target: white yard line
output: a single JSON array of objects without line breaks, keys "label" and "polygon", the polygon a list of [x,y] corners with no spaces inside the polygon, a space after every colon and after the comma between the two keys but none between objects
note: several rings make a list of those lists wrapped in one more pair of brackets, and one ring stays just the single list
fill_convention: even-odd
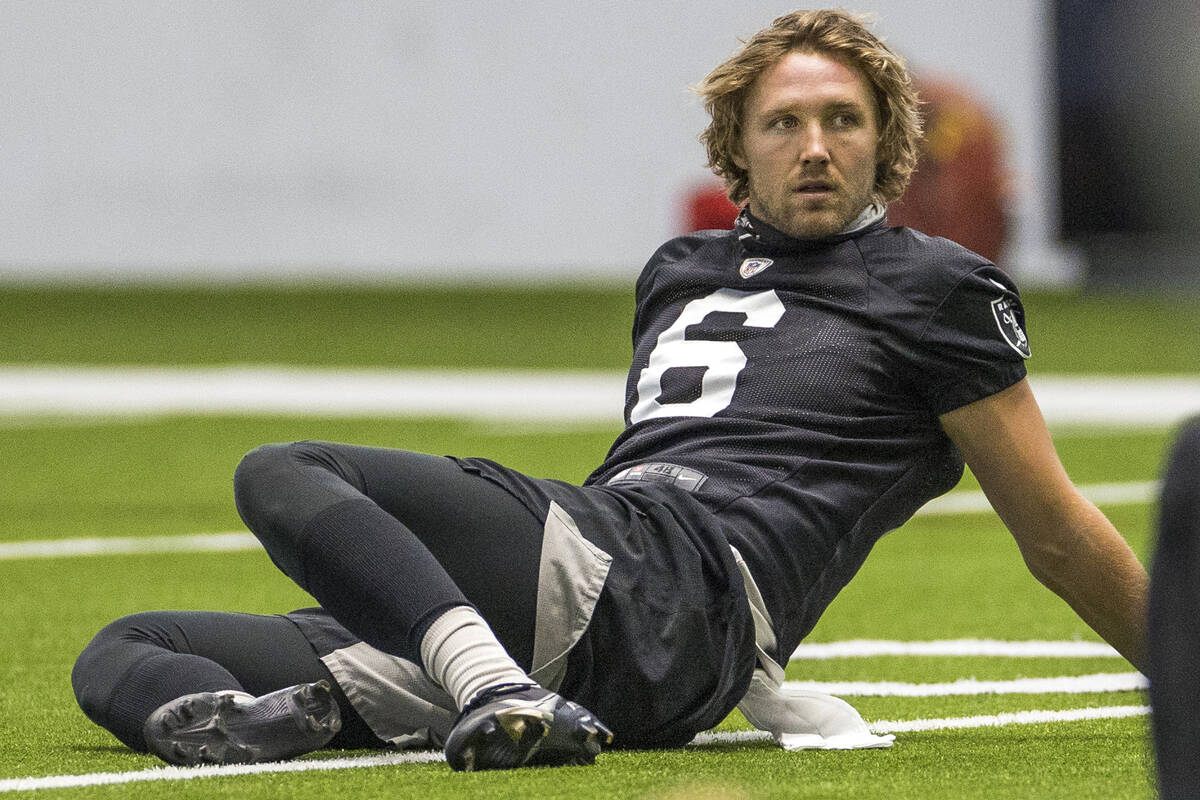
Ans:
[{"label": "white yard line", "polygon": [[[1096,707],[1062,710],[1036,710],[1000,713],[995,715],[981,715],[966,717],[893,721],[876,721],[868,724],[869,729],[876,734],[916,732],[987,727],[1004,727],[1009,725],[1040,724],[1105,719],[1115,719],[1149,715],[1150,711],[1149,705]],[[771,736],[767,731],[711,732],[699,734],[692,742],[690,746],[703,746],[711,744],[763,741],[770,740]]]},{"label": "white yard line", "polygon": [[1150,707],[1143,705],[1130,706],[1118,706],[1057,710],[1036,710],[953,718],[900,721],[880,721],[869,724],[871,731],[878,734],[988,727],[1001,727],[1017,724],[1038,724],[1144,716],[1150,714]]},{"label": "white yard line", "polygon": [[[876,721],[868,724],[869,729],[876,734],[919,732],[1029,724],[1042,724],[1104,719],[1116,719],[1149,715],[1150,711],[1149,705],[1096,707],[1062,710],[1036,710],[1000,713],[995,715],[981,715],[966,717],[893,721]],[[700,733],[689,746],[704,746],[712,744],[770,741],[772,735],[764,731],[753,730],[745,731]]]},{"label": "white yard line", "polygon": [[1048,658],[1083,658],[1122,657],[1110,645],[1099,642],[1075,641],[1015,641],[984,639],[960,639],[925,641],[852,640],[824,643],[801,643],[792,655],[791,660],[819,660],[839,658],[867,658],[883,656]]},{"label": "white yard line", "polygon": [[[1097,505],[1119,505],[1142,504],[1155,501],[1161,488],[1161,481],[1138,481],[1140,482],[1108,483],[1084,485],[1079,487],[1082,494]],[[957,491],[934,499],[919,510],[916,514],[940,516],[969,513],[991,512],[992,507],[981,491]]]},{"label": "white yard line", "polygon": [[[211,767],[163,767],[127,772],[45,776],[0,780],[0,792],[30,791],[157,781],[175,781],[201,778],[362,768],[417,763],[437,763],[445,760],[440,751],[412,751],[352,758],[308,759],[264,764]],[[1058,711],[1038,710],[955,718],[882,721],[869,724],[870,729],[877,734],[997,727],[1021,724],[1037,724],[1144,716],[1150,712],[1147,706],[1113,706]],[[760,731],[738,731],[699,734],[690,746],[770,740],[770,734]]]},{"label": "white yard line", "polygon": [[1079,676],[984,681],[969,679],[940,683],[867,682],[863,681],[845,682],[790,681],[785,686],[839,696],[916,697],[973,696],[989,694],[1082,694],[1146,690],[1149,686],[1148,680],[1138,672],[1096,674]]},{"label": "white yard line", "polygon": [[190,552],[222,552],[261,549],[257,539],[251,534],[243,532],[171,535],[142,537],[80,538],[57,540],[41,540],[0,543],[0,560],[65,557],[95,555],[136,554]]},{"label": "white yard line", "polygon": [[615,373],[561,373],[522,371],[389,370],[308,369],[279,367],[221,367],[207,368],[141,367],[110,368],[33,366],[0,368],[0,414],[64,416],[186,414],[309,414],[340,417],[387,416],[450,417],[485,420],[610,422],[619,426],[624,393],[624,377]]},{"label": "white yard line", "polygon": [[[564,373],[533,371],[480,371],[294,368],[254,366],[210,367],[77,367],[35,366],[0,366],[0,416],[79,416],[179,414],[310,414],[330,416],[406,416],[455,417],[481,420],[606,422],[619,426],[626,376],[616,372]],[[1200,410],[1200,378],[1168,376],[1043,376],[1029,379],[1047,420],[1053,424],[1077,424],[1125,428],[1169,426]]]},{"label": "white yard line", "polygon": [[200,778],[361,768],[411,763],[433,763],[445,761],[441,751],[411,751],[350,758],[308,759],[247,765],[184,767],[165,766],[129,772],[104,772],[74,775],[61,775],[0,780],[0,792],[27,791],[42,789],[72,788],[154,781],[176,781]]}]

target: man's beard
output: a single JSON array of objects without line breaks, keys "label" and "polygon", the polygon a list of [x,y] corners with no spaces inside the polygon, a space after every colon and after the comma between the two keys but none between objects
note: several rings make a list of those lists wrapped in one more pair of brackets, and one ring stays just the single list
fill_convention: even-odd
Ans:
[{"label": "man's beard", "polygon": [[837,195],[834,202],[821,209],[809,210],[780,203],[781,208],[774,203],[761,202],[761,197],[757,197],[750,184],[750,211],[757,217],[778,230],[794,238],[803,239],[815,239],[834,235],[846,229],[871,202],[871,198],[868,194],[860,198],[852,198],[841,194]]}]

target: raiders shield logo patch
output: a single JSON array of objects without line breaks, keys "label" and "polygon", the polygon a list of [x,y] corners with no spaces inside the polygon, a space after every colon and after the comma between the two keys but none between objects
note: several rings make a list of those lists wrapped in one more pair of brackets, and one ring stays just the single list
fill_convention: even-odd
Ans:
[{"label": "raiders shield logo patch", "polygon": [[990,302],[992,311],[999,330],[1005,341],[1024,358],[1027,359],[1032,355],[1027,337],[1021,326],[1019,306],[1015,298],[1008,296],[1002,296]]},{"label": "raiders shield logo patch", "polygon": [[773,264],[773,260],[768,258],[746,258],[741,264],[739,270],[740,276],[744,279],[748,279],[762,272]]}]

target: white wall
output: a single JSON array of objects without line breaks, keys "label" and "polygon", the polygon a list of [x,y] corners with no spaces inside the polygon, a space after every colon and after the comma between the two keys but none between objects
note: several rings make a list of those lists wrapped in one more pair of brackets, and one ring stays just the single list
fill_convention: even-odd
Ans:
[{"label": "white wall", "polygon": [[[678,231],[680,195],[707,175],[696,136],[707,120],[697,99],[687,90],[749,35],[792,6],[766,0],[649,2],[468,1],[385,3],[279,0],[201,3],[142,0],[0,0],[0,278],[223,280],[274,275],[382,278],[633,276],[655,246]],[[877,29],[921,71],[955,76],[989,105],[1003,122],[1021,187],[1010,268],[1035,280],[1061,279],[1070,267],[1054,253],[1055,212],[1048,0],[953,4],[923,0],[879,0]]]}]

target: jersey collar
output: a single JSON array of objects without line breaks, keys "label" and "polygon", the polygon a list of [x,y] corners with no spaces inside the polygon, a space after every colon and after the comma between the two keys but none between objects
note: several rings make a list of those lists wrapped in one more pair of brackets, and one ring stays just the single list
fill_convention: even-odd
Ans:
[{"label": "jersey collar", "polygon": [[832,235],[815,239],[799,239],[788,235],[750,214],[748,205],[743,208],[735,221],[734,232],[743,247],[754,250],[801,250],[845,240],[882,227],[886,224],[886,206],[878,204],[870,204],[862,212],[841,231]]}]

